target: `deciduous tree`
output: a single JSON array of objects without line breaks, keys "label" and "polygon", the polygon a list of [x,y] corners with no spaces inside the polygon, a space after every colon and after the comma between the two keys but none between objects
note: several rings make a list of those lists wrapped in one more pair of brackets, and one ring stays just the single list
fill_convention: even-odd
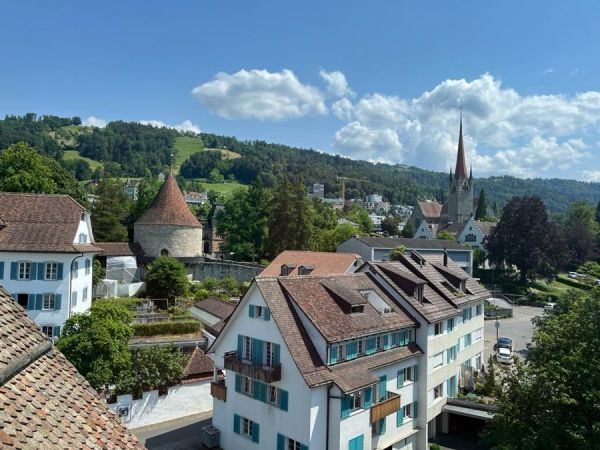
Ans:
[{"label": "deciduous tree", "polygon": [[99,183],[96,190],[97,198],[92,207],[92,222],[95,238],[100,241],[126,241],[128,237],[127,229],[124,224],[129,208],[129,200],[118,179],[102,178]]},{"label": "deciduous tree", "polygon": [[165,298],[172,300],[185,294],[188,284],[185,268],[182,263],[175,258],[167,256],[161,256],[153,261],[148,268],[148,273],[146,277],[146,288],[148,296],[152,298]]}]

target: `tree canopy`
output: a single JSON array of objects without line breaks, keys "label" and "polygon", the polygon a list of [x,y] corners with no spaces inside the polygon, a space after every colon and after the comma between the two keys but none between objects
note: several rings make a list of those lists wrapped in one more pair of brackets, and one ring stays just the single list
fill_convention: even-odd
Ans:
[{"label": "tree canopy", "polygon": [[173,301],[176,297],[182,296],[186,291],[188,286],[188,282],[185,269],[182,263],[173,257],[165,256],[161,256],[153,261],[148,268],[148,273],[146,277],[146,287],[147,295],[152,298],[166,298]]},{"label": "tree canopy", "polygon": [[119,180],[118,179],[104,178],[99,181],[96,191],[97,198],[92,205],[92,223],[95,236],[98,241],[127,241],[128,237],[127,228],[123,224],[129,211],[129,200]]}]

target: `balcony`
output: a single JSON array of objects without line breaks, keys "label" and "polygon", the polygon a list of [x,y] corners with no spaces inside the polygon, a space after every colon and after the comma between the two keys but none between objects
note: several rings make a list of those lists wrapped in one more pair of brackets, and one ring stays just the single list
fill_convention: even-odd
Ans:
[{"label": "balcony", "polygon": [[227,389],[225,385],[225,380],[221,380],[216,382],[211,382],[210,392],[213,397],[226,403],[226,399]]},{"label": "balcony", "polygon": [[372,405],[370,412],[370,423],[372,424],[396,412],[400,409],[401,405],[401,400],[400,395],[392,392],[387,391],[386,398]]},{"label": "balcony", "polygon": [[273,366],[260,365],[253,362],[242,359],[238,357],[236,351],[230,352],[224,354],[224,368],[248,377],[267,383],[275,382],[281,380],[281,365]]}]

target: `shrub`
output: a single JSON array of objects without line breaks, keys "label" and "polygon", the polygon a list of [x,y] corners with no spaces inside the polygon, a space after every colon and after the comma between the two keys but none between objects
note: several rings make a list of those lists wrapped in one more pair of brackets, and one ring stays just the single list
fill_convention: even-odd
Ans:
[{"label": "shrub", "polygon": [[557,276],[557,280],[564,284],[577,288],[585,290],[590,290],[591,286],[581,283],[573,279],[567,277],[561,276]]},{"label": "shrub", "polygon": [[146,276],[147,292],[148,296],[152,298],[165,298],[172,300],[179,296],[183,296],[187,289],[188,282],[183,264],[175,258],[166,256],[161,256],[152,262],[149,266],[148,276]]},{"label": "shrub", "polygon": [[193,333],[200,331],[201,325],[199,321],[193,320],[188,320],[184,321],[169,321],[159,322],[141,323],[133,324],[134,334],[136,337],[143,336],[174,335]]},{"label": "shrub", "polygon": [[94,301],[94,305],[101,305],[108,304],[117,305],[125,307],[129,309],[133,309],[137,306],[142,303],[142,299],[133,297],[119,297],[115,298],[99,298]]}]

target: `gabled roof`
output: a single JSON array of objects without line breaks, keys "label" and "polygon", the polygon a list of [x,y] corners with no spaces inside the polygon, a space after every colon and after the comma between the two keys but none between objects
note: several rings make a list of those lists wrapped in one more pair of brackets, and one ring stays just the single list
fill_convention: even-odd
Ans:
[{"label": "gabled roof", "polygon": [[369,246],[374,248],[391,249],[401,245],[408,249],[436,249],[441,250],[445,249],[452,250],[470,251],[472,250],[454,241],[421,239],[401,238],[357,236],[350,239],[356,239],[364,243]]},{"label": "gabled roof", "polygon": [[200,223],[192,213],[188,207],[183,195],[180,190],[174,177],[169,174],[156,196],[152,204],[135,223],[146,225],[172,225],[190,227],[201,227]]},{"label": "gabled roof", "polygon": [[227,319],[231,315],[235,308],[236,304],[224,301],[217,298],[211,297],[202,300],[195,303],[194,306],[209,313],[218,318],[223,319]]},{"label": "gabled roof", "polygon": [[101,252],[94,244],[75,244],[82,214],[87,212],[81,205],[68,195],[55,195],[0,192],[0,216],[4,225],[0,229],[0,251],[47,252],[73,253],[86,252]]},{"label": "gabled roof", "polygon": [[[360,265],[361,256],[353,253],[317,252],[311,251],[299,251],[285,250],[278,255],[260,274],[261,277],[272,276],[277,276],[281,274],[281,266],[287,264],[294,264],[295,268],[287,275],[298,275],[298,268],[301,266],[313,265],[314,269],[310,272],[313,275],[321,274],[344,273],[352,271]],[[359,262],[355,265],[358,260]]]},{"label": "gabled roof", "polygon": [[443,204],[433,201],[418,201],[417,203],[425,219],[438,218],[442,215]]},{"label": "gabled roof", "polygon": [[0,448],[61,448],[78,449],[82,448],[99,449],[115,448],[124,449],[143,449],[144,447],[107,407],[103,400],[58,350],[52,347],[52,341],[42,334],[25,312],[4,290],[0,288]]},{"label": "gabled roof", "polygon": [[479,221],[475,221],[475,225],[480,229],[481,233],[484,237],[489,237],[489,236],[498,224],[495,222]]},{"label": "gabled roof", "polygon": [[192,353],[188,362],[184,370],[184,377],[189,378],[205,376],[208,372],[211,376],[213,371],[214,365],[213,361],[199,348],[196,348]]},{"label": "gabled roof", "polygon": [[140,256],[144,254],[143,250],[139,244],[140,243],[128,242],[97,242],[96,245],[98,247],[102,250],[101,256],[107,257],[112,256]]}]

